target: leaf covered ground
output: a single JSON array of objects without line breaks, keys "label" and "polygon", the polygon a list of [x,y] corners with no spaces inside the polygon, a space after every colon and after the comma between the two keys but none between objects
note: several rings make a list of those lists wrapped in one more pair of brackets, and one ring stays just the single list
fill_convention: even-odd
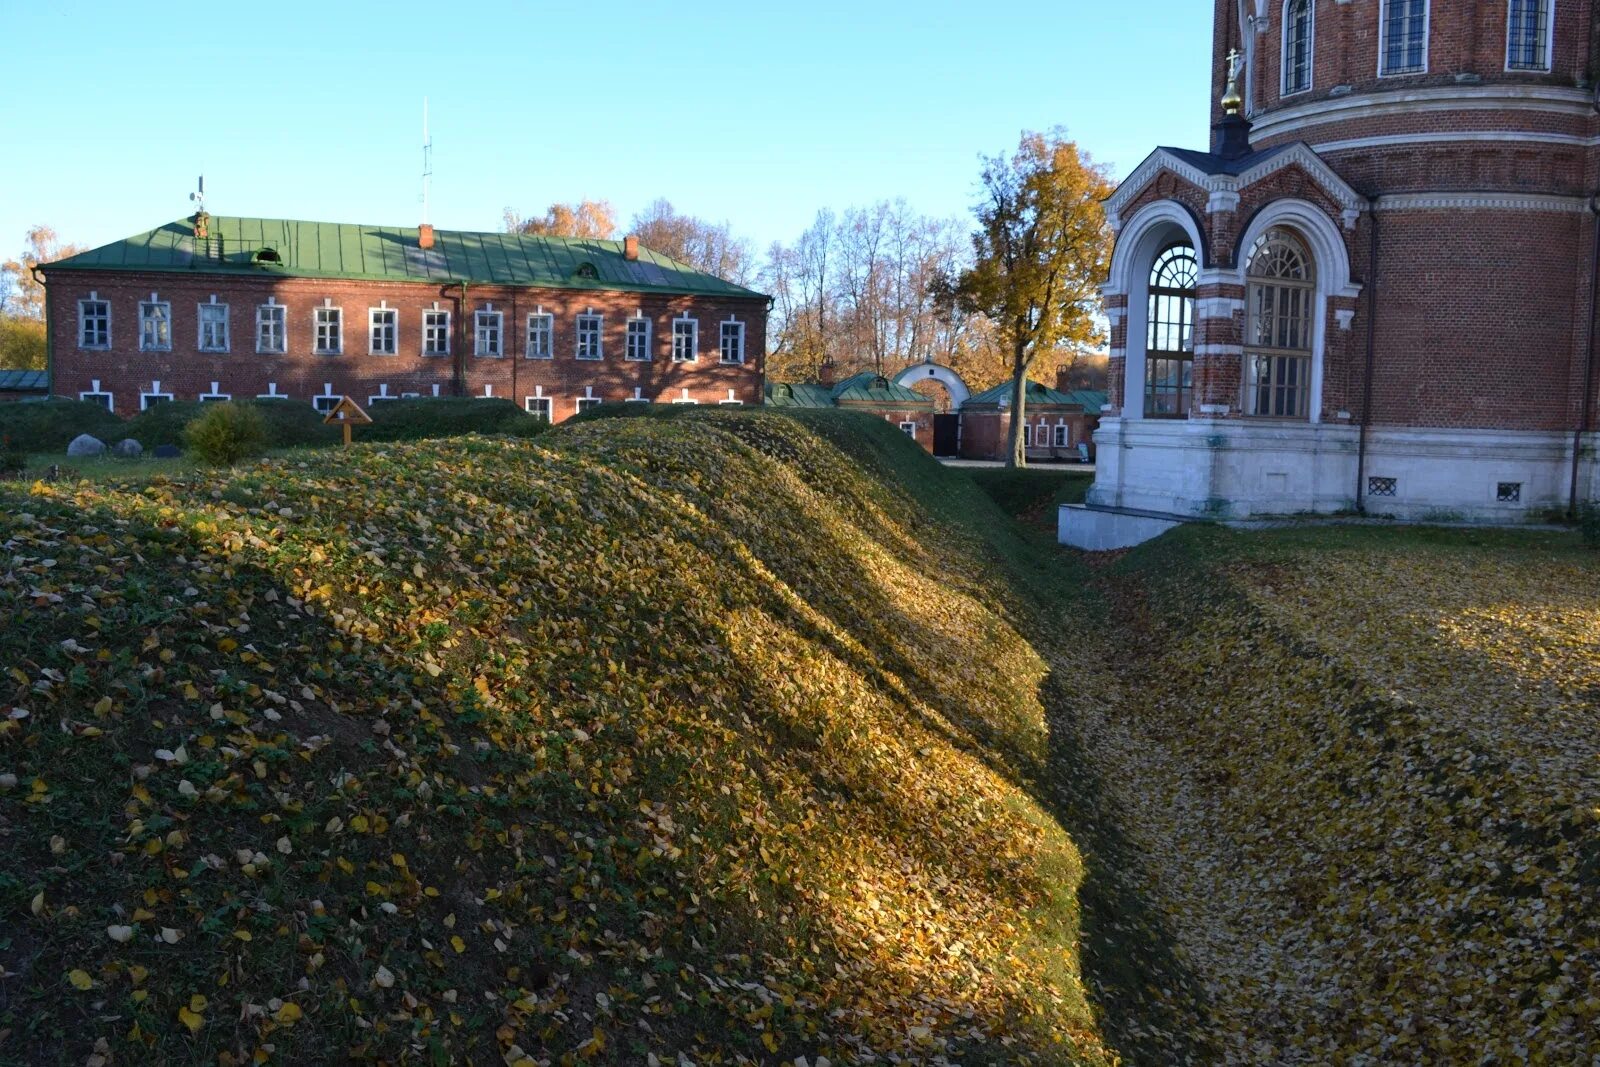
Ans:
[{"label": "leaf covered ground", "polygon": [[713,411],[689,419],[594,421],[531,442],[476,437],[266,460],[227,474],[189,472],[139,485],[54,484],[0,487],[0,1062],[388,1063],[1109,1062],[1087,1004],[1077,958],[1079,855],[1067,835],[1030,795],[1049,747],[1039,690],[1047,665],[1023,637],[974,547],[870,469],[873,445],[852,463],[834,445],[836,421]]},{"label": "leaf covered ground", "polygon": [[1192,1023],[1210,1061],[1245,1063],[1600,1063],[1600,562],[1566,536],[1359,530],[1241,534],[1190,528],[1142,548],[1108,569],[1101,583],[1110,609],[1103,640],[1081,651],[1117,669],[1096,679],[1095,694],[1074,704],[1074,716],[1147,879],[1148,891],[1184,963],[1204,986],[1206,1008]]}]

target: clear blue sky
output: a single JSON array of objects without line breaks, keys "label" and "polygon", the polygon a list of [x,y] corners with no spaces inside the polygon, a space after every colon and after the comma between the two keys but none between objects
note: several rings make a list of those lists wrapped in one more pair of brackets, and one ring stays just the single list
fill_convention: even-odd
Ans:
[{"label": "clear blue sky", "polygon": [[430,98],[434,147],[433,222],[442,228],[498,230],[505,205],[536,213],[554,199],[609,198],[625,220],[651,199],[665,195],[679,210],[727,222],[759,245],[794,238],[822,206],[843,207],[901,196],[923,213],[964,214],[973,200],[979,155],[1012,147],[1020,131],[1060,125],[1121,178],[1157,144],[1205,146],[1211,5],[1195,0],[1156,0],[1137,5],[1083,2],[931,2],[559,3],[186,3],[0,1],[0,61],[9,96],[0,116],[0,254],[19,252],[28,225],[49,222],[69,241],[102,244],[187,214],[195,176],[203,170],[213,213],[407,225],[418,222],[422,98]]}]

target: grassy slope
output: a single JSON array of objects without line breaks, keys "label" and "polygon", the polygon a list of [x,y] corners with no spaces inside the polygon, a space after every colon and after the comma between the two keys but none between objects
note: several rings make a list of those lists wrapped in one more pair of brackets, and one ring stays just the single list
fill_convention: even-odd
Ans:
[{"label": "grassy slope", "polygon": [[1183,959],[1204,977],[1213,1002],[1200,1029],[1240,1062],[1322,1062],[1361,1055],[1380,1062],[1586,1062],[1600,1055],[1600,776],[1596,766],[1596,693],[1600,691],[1600,565],[1569,536],[1416,530],[1326,529],[1239,535],[1213,529],[1186,529],[1137,550],[1111,569],[1103,587],[1114,609],[1107,646],[1127,691],[1110,710],[1083,703],[1084,734],[1148,866]]},{"label": "grassy slope", "polygon": [[[976,1063],[1106,1059],[1078,979],[1077,850],[1031,792],[1051,757],[1038,687],[1047,676],[969,519],[994,509],[875,421],[709,412],[691,419],[589,423],[531,443],[474,438],[274,459],[229,475],[186,474],[141,485],[3,487],[0,661],[7,669],[0,707],[0,1060],[81,1060],[99,1039],[123,1062],[316,1062],[344,1056],[481,1063],[560,1057],[619,1062],[882,1055]],[[912,470],[920,500],[846,462],[830,439],[878,474]],[[997,524],[1000,565],[1030,558]]]}]

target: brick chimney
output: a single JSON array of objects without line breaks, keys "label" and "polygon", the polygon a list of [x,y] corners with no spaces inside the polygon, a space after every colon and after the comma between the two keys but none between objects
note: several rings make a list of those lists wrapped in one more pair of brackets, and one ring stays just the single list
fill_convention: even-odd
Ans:
[{"label": "brick chimney", "polygon": [[428,223],[422,223],[419,228],[419,232],[418,243],[420,248],[425,250],[433,247],[435,242],[434,227]]},{"label": "brick chimney", "polygon": [[633,235],[627,235],[624,240],[624,257],[628,262],[637,261],[639,257],[639,245],[637,236]]},{"label": "brick chimney", "polygon": [[817,375],[817,384],[826,387],[831,387],[834,383],[834,364],[831,358],[825,358],[818,368]]}]

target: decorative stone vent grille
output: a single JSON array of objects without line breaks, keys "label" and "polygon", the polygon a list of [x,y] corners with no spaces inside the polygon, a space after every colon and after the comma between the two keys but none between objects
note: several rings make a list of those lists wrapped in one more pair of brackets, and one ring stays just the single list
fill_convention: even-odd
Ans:
[{"label": "decorative stone vent grille", "polygon": [[1520,502],[1522,483],[1518,482],[1499,482],[1497,486],[1497,502]]},{"label": "decorative stone vent grille", "polygon": [[1395,497],[1397,492],[1397,478],[1372,476],[1368,478],[1367,492],[1370,497]]}]

